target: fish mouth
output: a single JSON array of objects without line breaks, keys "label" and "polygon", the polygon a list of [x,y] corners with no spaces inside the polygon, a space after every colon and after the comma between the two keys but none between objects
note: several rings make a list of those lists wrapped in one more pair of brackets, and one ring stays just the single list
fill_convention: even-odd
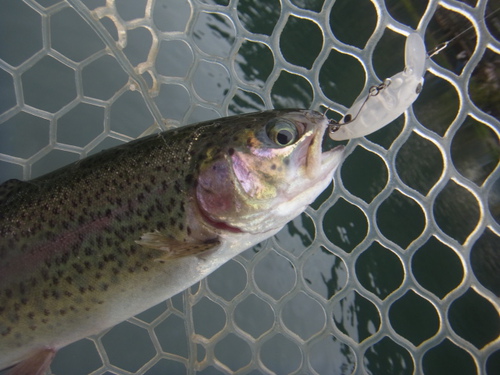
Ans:
[{"label": "fish mouth", "polygon": [[305,120],[305,138],[301,147],[301,151],[299,154],[299,165],[304,166],[306,176],[311,180],[321,180],[325,178],[336,169],[340,162],[344,147],[341,145],[324,152],[322,146],[323,140],[327,133],[329,120],[325,115],[313,110],[302,111]]}]

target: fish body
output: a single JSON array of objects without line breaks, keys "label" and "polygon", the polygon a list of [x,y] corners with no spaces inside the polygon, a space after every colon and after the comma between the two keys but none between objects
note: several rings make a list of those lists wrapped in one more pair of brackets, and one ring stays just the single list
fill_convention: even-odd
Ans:
[{"label": "fish body", "polygon": [[214,120],[146,137],[105,151],[28,182],[10,180],[0,187],[0,370],[16,364],[17,373],[32,371],[35,367],[47,368],[55,352],[63,346],[112,326],[178,293],[206,276],[232,257],[276,233],[289,221],[301,213],[329,184],[342,156],[342,146],[326,152],[320,150],[328,119],[317,112],[305,110],[275,110]]}]

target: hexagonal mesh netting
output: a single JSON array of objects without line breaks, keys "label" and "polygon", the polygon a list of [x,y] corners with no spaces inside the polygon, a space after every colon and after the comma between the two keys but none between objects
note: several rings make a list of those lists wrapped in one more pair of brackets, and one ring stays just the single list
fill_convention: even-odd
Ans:
[{"label": "hexagonal mesh netting", "polygon": [[271,239],[243,253],[187,291],[95,337],[80,341],[61,350],[52,365],[53,374],[299,373],[304,374],[500,374],[500,169],[499,165],[500,33],[499,2],[480,0],[334,0],[3,0],[0,16],[1,43],[0,48],[0,180],[33,178],[95,152],[157,130],[231,114],[272,108],[297,107],[325,110],[338,119],[364,89],[402,70],[405,37],[414,29],[424,37],[428,50],[457,36],[448,47],[429,61],[423,93],[404,115],[373,135],[348,142],[345,161],[335,176],[335,183],[303,214]]}]

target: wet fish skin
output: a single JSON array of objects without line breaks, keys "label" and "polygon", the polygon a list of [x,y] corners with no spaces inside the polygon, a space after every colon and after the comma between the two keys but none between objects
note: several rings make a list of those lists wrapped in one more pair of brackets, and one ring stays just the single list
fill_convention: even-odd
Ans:
[{"label": "wet fish skin", "polygon": [[[235,255],[279,231],[285,224],[303,211],[329,183],[342,155],[341,148],[321,154],[321,140],[328,123],[324,116],[313,111],[281,110],[218,119],[147,137],[100,153],[28,182],[10,181],[0,187],[0,369],[24,360],[41,349],[58,349],[72,342],[110,327],[174,295],[205,276]],[[267,123],[283,121],[295,124],[300,134],[297,141],[286,147],[278,147],[270,142],[266,129]]]}]

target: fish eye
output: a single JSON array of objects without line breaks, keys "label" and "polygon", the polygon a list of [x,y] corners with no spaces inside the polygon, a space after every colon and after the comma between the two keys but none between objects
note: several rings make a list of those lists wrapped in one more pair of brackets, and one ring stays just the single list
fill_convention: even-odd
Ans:
[{"label": "fish eye", "polygon": [[298,140],[299,136],[297,128],[293,123],[280,119],[273,121],[271,121],[267,124],[266,131],[269,138],[273,143],[280,147],[288,146],[294,143]]}]

